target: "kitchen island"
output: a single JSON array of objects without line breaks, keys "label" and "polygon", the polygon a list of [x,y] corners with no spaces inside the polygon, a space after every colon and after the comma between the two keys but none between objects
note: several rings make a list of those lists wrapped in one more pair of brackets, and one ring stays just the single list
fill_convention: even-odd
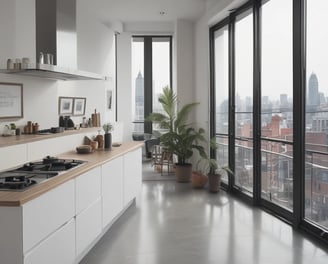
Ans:
[{"label": "kitchen island", "polygon": [[68,151],[57,156],[61,158],[83,160],[88,161],[73,170],[63,173],[22,192],[4,191],[0,192],[0,215],[2,223],[0,227],[1,236],[0,241],[0,253],[3,263],[13,264],[62,263],[78,263],[83,257],[111,226],[116,219],[134,202],[141,188],[142,159],[141,147],[144,143],[136,142],[124,142],[119,147],[115,147],[110,151],[98,150],[90,154],[78,154],[74,151]]}]

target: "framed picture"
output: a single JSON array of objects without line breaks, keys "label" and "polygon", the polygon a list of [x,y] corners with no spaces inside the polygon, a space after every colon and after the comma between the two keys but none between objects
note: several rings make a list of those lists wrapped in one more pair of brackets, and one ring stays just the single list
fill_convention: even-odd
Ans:
[{"label": "framed picture", "polygon": [[2,83],[1,81],[0,86],[0,119],[11,119],[22,118],[23,116],[23,84],[15,83]]},{"label": "framed picture", "polygon": [[85,115],[86,98],[74,98],[73,115],[76,116]]},{"label": "framed picture", "polygon": [[73,97],[59,97],[59,112],[58,110],[59,115],[72,115],[73,113]]}]

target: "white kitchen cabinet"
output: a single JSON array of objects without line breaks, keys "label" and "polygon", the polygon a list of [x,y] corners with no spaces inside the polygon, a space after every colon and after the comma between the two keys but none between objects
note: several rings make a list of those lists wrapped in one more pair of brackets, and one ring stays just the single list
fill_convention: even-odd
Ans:
[{"label": "white kitchen cabinet", "polygon": [[1,225],[0,230],[1,235],[0,246],[1,263],[25,264],[58,263],[65,264],[78,263],[88,251],[108,229],[110,225],[126,208],[130,203],[140,192],[141,183],[142,161],[141,148],[128,152],[124,152],[103,164],[99,165],[64,183],[17,207],[0,206]]},{"label": "white kitchen cabinet", "polygon": [[103,229],[122,211],[123,207],[123,156],[121,156],[103,165],[102,166],[102,211],[103,209],[102,223]]},{"label": "white kitchen cabinet", "polygon": [[76,208],[76,215],[80,213],[80,212],[88,207],[96,200],[101,196],[101,167],[97,167],[81,175],[75,179],[75,186]]},{"label": "white kitchen cabinet", "polygon": [[67,182],[27,203],[22,206],[23,214],[23,248],[24,254],[27,252],[38,243],[73,218],[75,214],[75,200],[74,179]]},{"label": "white kitchen cabinet", "polygon": [[76,256],[79,256],[92,243],[101,232],[102,227],[101,224],[102,220],[101,201],[101,167],[99,166],[81,175],[75,179],[75,186],[76,208]]},{"label": "white kitchen cabinet", "polygon": [[124,156],[124,206],[125,206],[135,198],[139,193],[141,189],[142,179],[142,157],[141,148],[136,149],[136,150],[126,153]]},{"label": "white kitchen cabinet", "polygon": [[79,256],[88,248],[101,232],[102,228],[101,223],[102,222],[101,217],[101,198],[99,197],[96,201],[83,211],[76,216],[76,256]]},{"label": "white kitchen cabinet", "polygon": [[38,245],[26,255],[24,260],[24,264],[61,264],[70,264],[74,263],[75,257],[75,220],[71,218],[71,220],[54,233],[50,235],[47,239]]}]

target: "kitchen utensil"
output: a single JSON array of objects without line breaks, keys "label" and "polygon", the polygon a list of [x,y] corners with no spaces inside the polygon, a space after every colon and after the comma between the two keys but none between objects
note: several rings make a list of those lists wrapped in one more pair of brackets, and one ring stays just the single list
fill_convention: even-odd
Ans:
[{"label": "kitchen utensil", "polygon": [[97,113],[96,108],[94,114],[93,113],[91,118],[92,120],[92,126],[95,127],[100,127],[100,113]]}]

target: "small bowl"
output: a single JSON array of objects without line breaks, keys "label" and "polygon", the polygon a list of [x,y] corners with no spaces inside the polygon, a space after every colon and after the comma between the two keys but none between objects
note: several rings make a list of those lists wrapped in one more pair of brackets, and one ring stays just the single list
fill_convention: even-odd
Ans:
[{"label": "small bowl", "polygon": [[92,147],[89,145],[81,145],[77,147],[76,148],[77,153],[82,154],[87,154],[92,152]]}]

